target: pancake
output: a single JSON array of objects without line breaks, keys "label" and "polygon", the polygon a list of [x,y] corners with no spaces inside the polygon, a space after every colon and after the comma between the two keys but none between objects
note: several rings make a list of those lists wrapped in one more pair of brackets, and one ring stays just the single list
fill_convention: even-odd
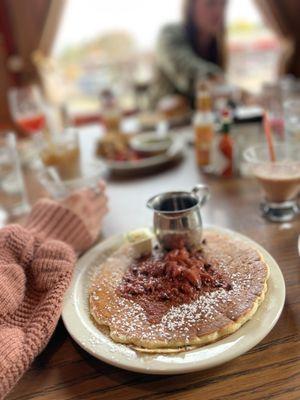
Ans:
[{"label": "pancake", "polygon": [[99,272],[92,280],[89,292],[89,298],[90,314],[97,325],[109,327],[109,336],[116,342],[126,344],[141,352],[158,353],[170,353],[188,350],[197,347],[214,342],[236,331],[253,316],[264,299],[267,288],[267,280],[269,276],[269,270],[260,253],[247,242],[210,230],[204,232],[205,242],[203,249],[203,255],[207,261],[213,265],[215,270],[229,282],[231,289],[227,290],[223,287],[207,292],[200,292],[197,298],[188,303],[175,306],[171,304],[158,323],[151,323],[144,308],[137,302],[120,295],[118,288],[126,272],[134,260],[132,248],[129,244],[125,244],[120,248],[100,266]]}]

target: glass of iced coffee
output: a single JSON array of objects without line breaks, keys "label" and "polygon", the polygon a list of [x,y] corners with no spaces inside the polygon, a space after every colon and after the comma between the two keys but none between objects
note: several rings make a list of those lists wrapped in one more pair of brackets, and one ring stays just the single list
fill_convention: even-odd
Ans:
[{"label": "glass of iced coffee", "polygon": [[60,135],[50,141],[46,141],[42,147],[41,152],[41,158],[43,163],[45,167],[54,167],[62,180],[77,178],[80,174],[80,154],[78,132],[71,128],[67,129]]},{"label": "glass of iced coffee", "polygon": [[258,145],[248,148],[244,154],[245,159],[251,167],[254,176],[260,185],[263,193],[264,199],[261,205],[264,216],[271,221],[280,222],[291,221],[299,211],[297,203],[297,198],[300,191],[300,144],[290,143],[274,144],[275,157],[275,161],[270,161],[269,150],[267,144]]}]

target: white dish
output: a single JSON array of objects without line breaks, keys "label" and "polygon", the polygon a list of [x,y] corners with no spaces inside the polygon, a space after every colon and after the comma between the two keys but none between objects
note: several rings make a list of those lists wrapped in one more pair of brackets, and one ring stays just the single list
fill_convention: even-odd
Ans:
[{"label": "white dish", "polygon": [[90,319],[88,307],[88,288],[91,277],[98,270],[100,263],[122,244],[124,236],[116,236],[104,241],[92,249],[79,260],[75,268],[73,279],[70,287],[65,297],[62,316],[65,326],[72,337],[82,348],[95,357],[114,366],[137,372],[152,374],[179,374],[202,370],[216,366],[231,360],[243,354],[255,346],[269,333],[276,323],[283,309],[285,298],[285,283],[279,266],[267,251],[251,239],[232,231],[218,228],[214,229],[251,243],[263,256],[270,268],[270,276],[268,282],[268,290],[264,301],[252,319],[233,334],[219,341],[194,350],[172,355],[143,355],[136,352],[127,346],[113,342],[109,337],[99,331]]},{"label": "white dish", "polygon": [[138,151],[147,152],[164,152],[168,150],[174,141],[170,135],[163,136],[159,136],[156,132],[146,132],[148,133],[143,133],[136,135],[131,139],[130,144],[133,149]]},{"label": "white dish", "polygon": [[181,139],[176,139],[166,152],[161,154],[139,160],[133,161],[116,161],[108,160],[102,157],[100,158],[104,165],[110,170],[114,172],[132,172],[140,170],[147,170],[167,163],[173,160],[182,156],[184,148],[184,143]]}]

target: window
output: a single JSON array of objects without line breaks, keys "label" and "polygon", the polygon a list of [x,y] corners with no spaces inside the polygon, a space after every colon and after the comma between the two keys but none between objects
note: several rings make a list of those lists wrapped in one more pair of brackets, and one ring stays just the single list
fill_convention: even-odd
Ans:
[{"label": "window", "polygon": [[230,81],[250,91],[258,92],[263,82],[276,80],[277,72],[277,67],[279,58],[280,48],[279,41],[276,37],[265,25],[261,17],[252,0],[230,0],[228,11],[228,45],[229,49],[228,60],[228,76]]},{"label": "window", "polygon": [[[97,96],[103,86],[114,85],[117,80],[125,82],[137,65],[141,76],[150,73],[149,68],[154,62],[154,46],[159,29],[166,23],[180,19],[182,0],[91,0],[87,1],[79,0],[73,0],[68,2],[58,34],[54,50],[54,56],[63,75],[64,87],[66,92],[65,97],[74,102],[80,97],[80,108],[84,108],[83,103],[90,105]],[[251,0],[230,0],[228,7],[228,77],[231,82],[251,91],[258,91],[263,81],[273,80],[276,76],[276,71],[279,52],[279,43],[274,34],[264,26],[258,11]]]},{"label": "window", "polygon": [[[134,68],[138,67],[137,75],[143,75],[151,73],[148,69],[153,63],[153,52],[157,35],[160,27],[169,22],[180,20],[182,0],[163,1],[159,0],[111,0],[107,1],[101,0],[73,0],[68,2],[64,14],[58,33],[54,49],[54,55],[58,66],[64,76],[63,79],[65,83],[67,102],[73,104],[73,108],[97,107],[95,100],[101,88],[106,85],[114,86],[116,80],[122,81],[126,87],[126,78],[129,78]],[[79,103],[78,107],[73,103]]]}]

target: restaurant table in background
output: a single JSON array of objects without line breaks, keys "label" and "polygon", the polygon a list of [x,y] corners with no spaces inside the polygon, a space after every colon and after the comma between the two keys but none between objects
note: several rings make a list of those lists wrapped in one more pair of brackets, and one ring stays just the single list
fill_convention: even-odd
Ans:
[{"label": "restaurant table in background", "polygon": [[[300,260],[297,249],[297,241],[300,230],[300,218],[290,223],[278,224],[268,222],[260,216],[258,204],[260,197],[259,188],[252,179],[241,178],[223,179],[205,176],[200,173],[195,162],[193,149],[189,147],[183,162],[156,174],[134,178],[108,178],[107,187],[110,212],[105,221],[103,228],[104,238],[139,227],[152,225],[152,213],[146,209],[146,200],[153,195],[169,190],[179,189],[190,190],[196,183],[205,182],[210,186],[211,199],[203,209],[204,224],[212,224],[232,229],[247,235],[266,248],[277,261],[283,273],[287,289],[286,303],[282,315],[277,324],[268,336],[252,350],[232,361],[213,369],[180,376],[153,376],[124,371],[106,364],[92,357],[73,342],[61,321],[49,344],[8,397],[9,400],[42,400],[71,399],[94,400],[104,399],[141,400],[171,399],[190,400],[202,398],[209,400],[255,400],[262,399],[299,400],[300,396],[300,291]],[[25,175],[31,202],[45,192],[36,181],[32,172],[28,170]],[[82,132],[81,138],[85,156],[92,150],[94,140],[98,133],[97,128],[91,127]]]}]

